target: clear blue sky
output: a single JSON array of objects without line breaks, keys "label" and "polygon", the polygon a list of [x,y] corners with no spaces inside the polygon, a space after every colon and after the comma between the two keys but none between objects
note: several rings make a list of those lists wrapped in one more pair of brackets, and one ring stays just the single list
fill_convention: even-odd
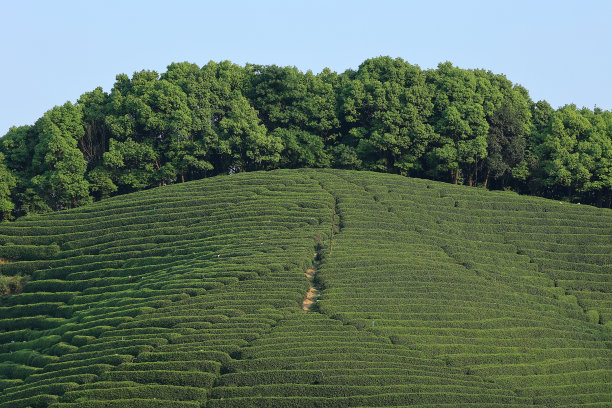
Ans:
[{"label": "clear blue sky", "polygon": [[239,64],[250,63],[288,65],[315,72],[327,67],[338,72],[357,67],[365,59],[382,55],[402,58],[423,68],[435,68],[439,62],[448,61],[463,68],[484,68],[504,75],[527,88],[534,100],[546,99],[555,107],[571,103],[581,106],[612,109],[612,54],[609,49],[612,38],[612,2],[608,1],[408,1],[313,0],[303,1],[179,1],[61,1],[5,0],[0,2],[0,136],[13,125],[31,124],[52,106],[75,100],[83,93],[99,86],[109,92],[117,74],[147,69],[163,72],[170,62],[187,61],[202,65],[209,61],[229,60]]}]

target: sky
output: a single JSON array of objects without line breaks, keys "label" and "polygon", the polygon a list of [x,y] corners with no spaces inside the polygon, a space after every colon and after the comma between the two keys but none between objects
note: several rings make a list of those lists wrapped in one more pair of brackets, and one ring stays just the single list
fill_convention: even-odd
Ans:
[{"label": "sky", "polygon": [[545,99],[555,108],[570,103],[583,107],[612,110],[612,54],[609,49],[612,38],[612,1],[523,0],[507,1],[436,1],[346,0],[168,1],[68,1],[0,0],[0,137],[12,126],[31,125],[48,110],[67,101],[76,102],[80,95],[101,86],[108,93],[119,73],[131,74],[144,69],[164,72],[170,62],[188,61],[202,66],[209,61],[229,60],[240,65],[247,63],[292,66],[317,73],[326,67],[338,72],[357,68],[365,59],[380,56],[399,57],[424,69],[435,68],[440,62],[449,61],[462,68],[485,68],[525,87],[534,101]]}]

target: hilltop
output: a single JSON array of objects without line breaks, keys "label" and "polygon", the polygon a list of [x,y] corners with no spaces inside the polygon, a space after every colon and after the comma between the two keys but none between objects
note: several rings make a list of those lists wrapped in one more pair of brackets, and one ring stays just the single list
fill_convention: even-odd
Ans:
[{"label": "hilltop", "polygon": [[534,102],[526,89],[499,74],[481,69],[461,69],[447,62],[425,70],[402,59],[383,56],[366,60],[356,69],[338,73],[325,69],[319,74],[273,65],[237,65],[227,61],[200,66],[186,62],[169,64],[166,72],[144,71],[117,75],[113,88],[108,93],[99,88],[85,93],[75,102],[53,107],[31,126],[12,127],[0,140],[0,221],[29,214],[68,209],[110,197],[160,186],[236,172],[310,167],[375,171],[500,190],[507,189],[526,194],[610,208],[612,204],[612,112],[566,105],[555,110],[545,101]]},{"label": "hilltop", "polygon": [[267,407],[416,406],[609,406],[612,402],[612,210],[395,175],[358,171],[302,169],[244,173],[215,177],[118,196],[67,211],[27,216],[2,226],[0,233],[0,275],[12,277],[11,293],[0,298],[0,407]]}]

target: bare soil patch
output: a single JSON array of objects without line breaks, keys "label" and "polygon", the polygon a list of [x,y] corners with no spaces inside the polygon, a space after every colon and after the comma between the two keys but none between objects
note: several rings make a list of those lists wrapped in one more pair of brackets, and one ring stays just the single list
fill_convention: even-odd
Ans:
[{"label": "bare soil patch", "polygon": [[309,280],[311,285],[309,290],[307,293],[302,305],[302,311],[310,311],[312,305],[316,302],[319,295],[319,291],[313,286],[313,282],[316,271],[312,268],[308,268],[305,273],[305,274]]}]

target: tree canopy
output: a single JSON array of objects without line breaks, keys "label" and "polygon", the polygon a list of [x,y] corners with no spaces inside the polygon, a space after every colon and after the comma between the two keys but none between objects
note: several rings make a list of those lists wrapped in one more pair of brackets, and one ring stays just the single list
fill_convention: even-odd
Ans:
[{"label": "tree canopy", "polygon": [[98,88],[84,94],[75,102],[52,108],[31,126],[13,127],[0,140],[0,219],[8,219],[28,213],[69,208],[119,194],[216,175],[242,171],[305,167],[332,167],[380,171],[497,189],[508,188],[519,192],[610,207],[612,203],[612,112],[567,105],[555,110],[545,101],[532,102],[526,89],[491,71],[462,69],[446,62],[426,71],[399,58],[379,57],[366,60],[356,69],[338,74],[326,68],[319,74],[273,65],[237,65],[228,61],[210,62],[202,67],[186,62],[169,64],[165,73],[144,70],[131,75],[119,74],[110,93]]}]

